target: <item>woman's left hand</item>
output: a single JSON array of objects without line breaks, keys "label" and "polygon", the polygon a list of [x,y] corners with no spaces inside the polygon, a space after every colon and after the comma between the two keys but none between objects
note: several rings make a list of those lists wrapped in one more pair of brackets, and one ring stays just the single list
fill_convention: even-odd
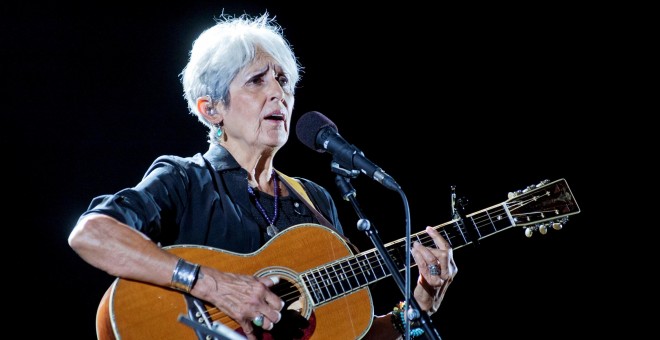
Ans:
[{"label": "woman's left hand", "polygon": [[422,310],[432,313],[437,310],[446,290],[457,273],[457,267],[454,261],[452,248],[448,242],[440,235],[438,231],[431,227],[427,227],[426,231],[432,239],[435,246],[426,247],[418,241],[414,241],[412,249],[412,255],[418,267],[419,273],[418,283],[414,291],[414,295]]}]

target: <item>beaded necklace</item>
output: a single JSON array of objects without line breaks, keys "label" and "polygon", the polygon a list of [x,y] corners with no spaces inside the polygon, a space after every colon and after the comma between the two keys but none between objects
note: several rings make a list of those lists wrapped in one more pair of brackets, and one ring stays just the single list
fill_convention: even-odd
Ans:
[{"label": "beaded necklace", "polygon": [[279,187],[278,183],[277,176],[273,170],[274,194],[274,212],[272,220],[268,217],[267,213],[264,208],[260,203],[256,196],[252,187],[248,185],[248,190],[249,194],[253,197],[257,206],[261,213],[269,224],[266,230],[268,235],[271,237],[275,236],[279,231],[275,225],[275,222],[278,216]]}]

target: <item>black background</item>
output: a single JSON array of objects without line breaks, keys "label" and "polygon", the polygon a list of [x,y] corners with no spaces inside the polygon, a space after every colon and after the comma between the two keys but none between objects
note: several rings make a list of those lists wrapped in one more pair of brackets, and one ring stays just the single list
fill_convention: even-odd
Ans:
[{"label": "black background", "polygon": [[[566,178],[582,210],[561,230],[526,238],[522,230],[513,228],[486,239],[478,249],[464,247],[454,252],[459,272],[433,322],[443,339],[510,338],[555,338],[570,335],[588,336],[597,331],[589,320],[602,310],[600,297],[594,291],[604,273],[597,269],[603,254],[594,248],[597,223],[593,177],[602,156],[601,141],[581,137],[595,128],[583,118],[591,109],[604,78],[600,43],[605,33],[592,24],[595,16],[591,9],[545,5],[514,7],[468,4],[461,6],[406,4],[358,9],[355,2],[320,2],[294,6],[264,2],[215,2],[160,4],[143,8],[101,4],[4,7],[5,73],[9,88],[20,90],[11,97],[5,117],[21,139],[17,147],[4,135],[5,145],[18,156],[9,160],[11,185],[20,187],[11,197],[18,220],[15,229],[37,253],[35,266],[25,266],[26,276],[41,288],[29,292],[26,307],[38,316],[39,331],[71,338],[93,339],[97,304],[113,278],[83,262],[69,247],[65,239],[93,196],[135,185],[158,154],[190,155],[207,150],[206,131],[187,110],[178,76],[185,65],[192,42],[223,11],[228,14],[259,14],[266,10],[276,16],[305,69],[296,98],[293,127],[298,116],[314,109],[334,120],[341,134],[397,180],[409,200],[413,232],[450,220],[450,186],[455,185],[459,195],[470,199],[469,213],[507,200],[507,193],[544,180]],[[303,146],[292,133],[288,145],[280,151],[274,165],[285,173],[312,179],[334,193],[346,234],[363,250],[374,248],[369,239],[355,227],[356,215],[348,203],[340,199],[327,154],[318,154]],[[360,204],[386,242],[405,237],[405,216],[401,197],[362,175],[353,181]],[[392,279],[386,279],[371,286],[376,313],[386,313],[402,297]]]}]

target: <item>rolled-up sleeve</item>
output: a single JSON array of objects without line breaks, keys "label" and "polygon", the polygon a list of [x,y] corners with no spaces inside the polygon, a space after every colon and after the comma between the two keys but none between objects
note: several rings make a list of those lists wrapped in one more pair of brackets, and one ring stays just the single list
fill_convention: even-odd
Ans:
[{"label": "rolled-up sleeve", "polygon": [[161,234],[161,222],[164,214],[174,218],[180,214],[181,207],[186,207],[188,188],[188,176],[181,166],[167,158],[161,157],[152,164],[143,178],[135,187],[124,189],[114,194],[97,196],[92,200],[88,209],[82,216],[94,213],[106,214],[140,231],[153,239],[158,239]]}]

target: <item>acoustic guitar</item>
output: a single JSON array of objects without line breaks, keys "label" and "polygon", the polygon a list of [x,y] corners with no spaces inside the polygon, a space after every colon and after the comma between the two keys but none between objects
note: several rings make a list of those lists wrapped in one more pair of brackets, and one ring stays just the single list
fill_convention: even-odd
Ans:
[{"label": "acoustic guitar", "polygon": [[[223,271],[253,275],[259,277],[277,275],[282,279],[271,289],[286,302],[285,309],[296,311],[307,320],[302,339],[359,339],[365,335],[372,323],[373,307],[369,285],[391,275],[378,251],[374,249],[356,254],[340,235],[323,226],[314,224],[299,224],[283,230],[257,251],[249,254],[240,254],[205,246],[191,245],[174,245],[163,248],[186,260]],[[217,308],[187,294],[167,288],[126,279],[117,278],[105,293],[97,310],[96,324],[98,339],[177,339],[214,339],[208,334],[179,321],[182,316],[209,329],[216,329],[219,325],[241,334],[242,330],[238,324]],[[551,182],[547,180],[510,194],[506,201],[433,227],[456,249],[470,244],[511,227],[523,227],[528,238],[535,232],[543,234],[552,229],[561,229],[570,216],[581,212],[566,181],[561,179]],[[405,270],[406,244],[403,238],[389,243],[384,246],[401,272]],[[435,246],[431,238],[425,231],[411,235],[411,241],[419,241],[426,246]]]}]

